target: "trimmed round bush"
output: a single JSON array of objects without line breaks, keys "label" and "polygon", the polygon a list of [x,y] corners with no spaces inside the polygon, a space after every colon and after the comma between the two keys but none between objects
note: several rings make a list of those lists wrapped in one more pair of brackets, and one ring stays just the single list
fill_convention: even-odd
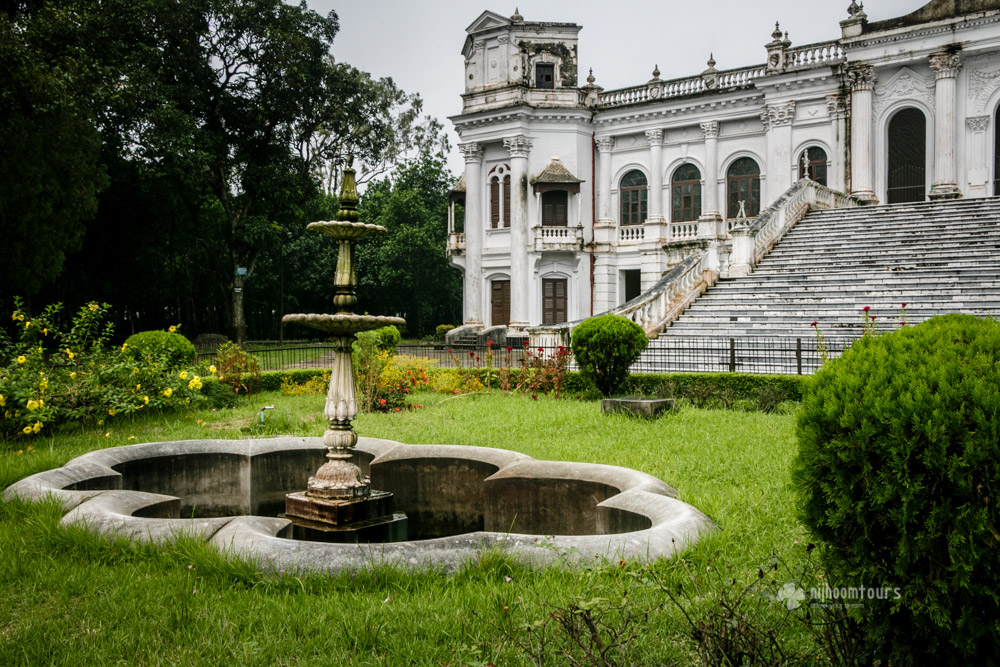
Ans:
[{"label": "trimmed round bush", "polygon": [[793,469],[806,526],[828,545],[828,567],[840,586],[889,588],[888,600],[864,600],[865,628],[877,652],[893,665],[992,664],[1000,638],[1000,370],[1000,323],[964,315],[947,315],[881,337],[867,336],[820,370],[806,388],[798,421],[799,452]]},{"label": "trimmed round bush", "polygon": [[163,358],[170,369],[192,364],[196,358],[196,351],[192,343],[185,337],[178,333],[159,330],[136,333],[125,340],[125,352],[137,361],[149,357]]},{"label": "trimmed round bush", "polygon": [[629,368],[648,344],[648,339],[639,325],[619,315],[601,315],[584,321],[573,330],[571,342],[572,352],[584,375],[591,379],[603,396],[610,396],[619,391],[629,374]]}]

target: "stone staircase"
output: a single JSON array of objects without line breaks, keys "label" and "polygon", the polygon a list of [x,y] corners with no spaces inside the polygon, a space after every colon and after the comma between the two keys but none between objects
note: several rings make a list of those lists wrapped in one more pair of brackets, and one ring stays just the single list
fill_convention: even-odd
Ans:
[{"label": "stone staircase", "polygon": [[899,327],[901,304],[906,302],[905,321],[914,325],[936,314],[960,312],[982,316],[1000,314],[1000,198],[955,201],[812,211],[796,224],[759,264],[749,277],[722,279],[702,295],[649,346],[634,370],[685,371],[811,372],[819,363],[814,320],[833,355],[862,333],[863,307],[869,307],[879,332]]}]

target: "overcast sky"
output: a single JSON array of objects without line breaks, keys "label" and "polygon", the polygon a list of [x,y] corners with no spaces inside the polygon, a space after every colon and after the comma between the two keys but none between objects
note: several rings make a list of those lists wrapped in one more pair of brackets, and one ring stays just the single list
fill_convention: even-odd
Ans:
[{"label": "overcast sky", "polygon": [[[581,85],[592,67],[598,84],[609,90],[647,82],[655,65],[659,65],[662,80],[690,76],[702,72],[712,52],[720,70],[765,63],[765,48],[777,20],[795,46],[836,39],[840,34],[839,21],[847,18],[848,0],[721,0],[680,2],[676,0],[618,0],[614,2],[590,0],[515,0],[507,4],[470,2],[463,0],[306,0],[311,8],[325,15],[333,9],[340,18],[340,30],[333,47],[335,57],[377,77],[391,76],[405,92],[418,92],[425,101],[425,111],[445,123],[453,148],[449,166],[458,175],[465,167],[455,147],[458,139],[446,117],[460,113],[463,88],[464,62],[461,52],[468,26],[486,9],[507,17],[514,13],[515,3],[526,21],[572,22],[583,27],[579,36],[579,72]],[[871,22],[904,15],[926,4],[926,0],[868,0],[864,8]]]}]

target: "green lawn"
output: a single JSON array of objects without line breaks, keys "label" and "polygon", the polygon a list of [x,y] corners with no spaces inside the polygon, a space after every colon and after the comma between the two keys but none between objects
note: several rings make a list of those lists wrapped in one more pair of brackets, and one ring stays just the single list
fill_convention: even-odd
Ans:
[{"label": "green lawn", "polygon": [[[184,542],[165,549],[110,544],[78,530],[60,529],[58,509],[42,506],[0,505],[0,660],[0,664],[312,664],[323,662],[354,664],[499,665],[532,664],[533,651],[548,657],[546,664],[567,664],[577,619],[595,618],[606,642],[615,630],[624,631],[621,650],[608,653],[609,664],[698,664],[697,650],[683,617],[651,579],[685,585],[695,614],[711,610],[727,579],[751,582],[773,553],[797,559],[806,534],[796,519],[788,468],[795,451],[794,416],[686,408],[672,417],[649,423],[600,413],[599,403],[493,395],[417,396],[423,407],[406,413],[361,415],[355,425],[361,435],[418,443],[441,443],[502,447],[545,459],[597,462],[639,469],[673,484],[683,499],[708,514],[722,529],[673,561],[527,570],[499,553],[488,553],[457,575],[405,574],[388,568],[340,577],[261,575],[251,565],[224,561],[202,545]],[[135,442],[204,437],[236,438],[277,434],[317,435],[323,430],[320,396],[287,397],[276,393],[257,396],[237,409],[151,416],[33,442],[33,450],[0,452],[0,487],[31,473],[59,465],[86,450]],[[265,427],[252,426],[259,405],[275,404]],[[792,645],[804,641],[794,628],[785,639]]]}]

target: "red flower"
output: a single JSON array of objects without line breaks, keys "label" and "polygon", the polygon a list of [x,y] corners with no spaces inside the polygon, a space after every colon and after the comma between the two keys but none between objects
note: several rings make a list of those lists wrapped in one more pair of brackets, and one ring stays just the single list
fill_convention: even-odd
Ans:
[{"label": "red flower", "polygon": [[876,320],[876,316],[874,315],[870,315],[870,320],[874,322]]},{"label": "red flower", "polygon": [[452,353],[452,349],[450,347],[448,350],[449,353]]},{"label": "red flower", "polygon": [[385,399],[381,399],[379,404],[381,405],[385,405],[386,404],[386,400]]},{"label": "red flower", "polygon": [[537,348],[539,353],[543,353],[544,351],[545,350],[541,347],[540,347],[538,348]]},{"label": "red flower", "polygon": [[493,341],[487,341],[487,346],[490,347],[493,345]]},{"label": "red flower", "polygon": [[420,409],[422,406],[419,404],[417,404],[413,406],[416,409]]},{"label": "red flower", "polygon": [[397,407],[393,409],[397,412],[401,411],[400,410],[400,409],[401,408]]},{"label": "red flower", "polygon": [[902,302],[901,305],[902,308],[905,308],[907,304],[906,302]]},{"label": "red flower", "polygon": [[508,352],[511,352],[513,348],[511,348],[513,347],[508,345],[506,348],[507,353]]},{"label": "red flower", "polygon": [[901,321],[900,324],[901,327],[905,327],[907,324],[907,322],[905,321]]},{"label": "red flower", "polygon": [[475,359],[477,362],[480,361],[480,357],[477,355],[476,354]]},{"label": "red flower", "polygon": [[870,306],[864,306],[862,310],[867,313],[870,309]]},{"label": "red flower", "polygon": [[818,325],[818,321],[813,321],[810,325],[810,326],[815,327]]},{"label": "red flower", "polygon": [[473,351],[470,351],[469,354],[470,357],[474,357],[475,356]]},{"label": "red flower", "polygon": [[528,347],[529,343],[528,339],[523,341],[523,346],[526,347]]}]

